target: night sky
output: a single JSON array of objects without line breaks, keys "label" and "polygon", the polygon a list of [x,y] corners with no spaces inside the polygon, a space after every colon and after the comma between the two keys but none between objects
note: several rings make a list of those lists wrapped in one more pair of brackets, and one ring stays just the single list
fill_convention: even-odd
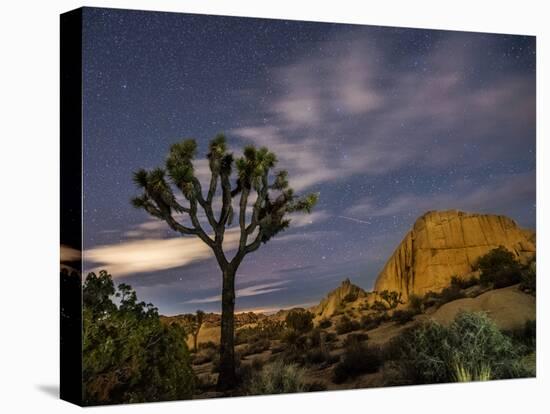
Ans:
[{"label": "night sky", "polygon": [[108,269],[117,282],[131,283],[142,300],[154,303],[163,314],[220,310],[221,277],[215,260],[200,240],[171,232],[165,223],[150,218],[144,211],[131,208],[130,199],[139,194],[132,181],[133,170],[162,166],[171,143],[191,137],[199,141],[198,173],[205,189],[208,172],[204,158],[210,138],[224,131],[236,155],[245,144],[266,145],[278,155],[280,168],[289,170],[291,184],[298,193],[320,192],[320,200],[312,216],[297,216],[287,230],[246,258],[237,275],[237,309],[270,311],[289,306],[314,304],[346,278],[369,290],[384,263],[418,216],[431,209],[455,209],[508,215],[524,227],[535,228],[535,37],[260,19],[87,8],[84,12],[84,246],[85,270]]}]

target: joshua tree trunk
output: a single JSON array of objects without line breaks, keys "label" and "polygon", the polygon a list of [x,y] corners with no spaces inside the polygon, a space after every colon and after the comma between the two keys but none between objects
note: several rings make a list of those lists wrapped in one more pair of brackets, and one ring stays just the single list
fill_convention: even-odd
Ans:
[{"label": "joshua tree trunk", "polygon": [[233,388],[236,384],[234,345],[234,316],[235,294],[235,285],[234,283],[236,270],[229,267],[223,270],[222,305],[221,328],[220,353],[220,360],[218,386],[220,390]]}]

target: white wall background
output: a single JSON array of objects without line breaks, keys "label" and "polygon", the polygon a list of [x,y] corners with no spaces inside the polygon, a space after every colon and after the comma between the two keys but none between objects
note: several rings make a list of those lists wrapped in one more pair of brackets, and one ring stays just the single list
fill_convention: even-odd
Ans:
[{"label": "white wall background", "polygon": [[[58,14],[84,4],[78,1],[12,1],[3,1],[0,16],[0,256],[1,260],[0,273],[0,411],[5,413],[32,412],[74,413],[78,408],[57,399],[58,379],[58,224],[59,195],[58,56]],[[548,192],[548,165],[542,162],[549,159],[548,123],[542,114],[548,114],[550,36],[543,1],[530,0],[514,1],[427,0],[371,2],[352,0],[327,1],[293,0],[262,1],[168,0],[96,0],[83,5],[111,7],[339,22],[537,35],[538,61],[538,258],[538,322],[539,326],[538,379],[469,384],[407,387],[319,393],[273,397],[257,397],[108,407],[108,412],[165,413],[198,412],[202,414],[226,412],[253,413],[309,412],[322,413],[352,412],[453,413],[475,412],[498,413],[541,412],[548,407],[549,376],[548,361],[548,284],[545,280],[550,264],[545,254],[549,245]]]}]

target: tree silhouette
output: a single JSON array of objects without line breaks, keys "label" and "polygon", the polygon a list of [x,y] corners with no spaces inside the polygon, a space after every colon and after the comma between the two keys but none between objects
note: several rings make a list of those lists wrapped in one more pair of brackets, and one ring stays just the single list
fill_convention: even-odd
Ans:
[{"label": "tree silhouette", "polygon": [[[207,158],[211,175],[207,195],[203,195],[201,184],[196,176],[193,162],[197,149],[196,140],[189,139],[172,145],[164,168],[157,168],[150,171],[140,169],[134,173],[134,182],[143,191],[142,195],[133,199],[132,204],[137,208],[143,209],[151,215],[166,222],[171,229],[183,235],[196,236],[212,249],[222,273],[222,312],[221,325],[219,389],[227,389],[236,386],[234,352],[234,324],[235,276],[239,266],[246,255],[253,252],[290,225],[289,212],[310,212],[317,201],[318,193],[298,198],[289,186],[288,174],[285,170],[274,172],[277,161],[276,155],[264,147],[245,146],[242,157],[234,159],[233,154],[228,152],[225,136],[219,133],[210,143]],[[233,200],[238,198],[238,208],[239,242],[236,254],[229,260],[223,248],[223,242],[226,228],[232,225],[234,213]],[[204,229],[197,213],[200,206],[213,233],[209,235]],[[180,190],[186,201],[184,206],[176,199],[172,185]],[[218,214],[214,210],[214,200],[217,196],[222,199]],[[190,225],[179,219],[174,214],[182,216],[190,221]],[[232,178],[234,165],[236,169],[236,176]],[[255,201],[251,196],[256,193]],[[250,206],[251,212],[246,214]],[[221,190],[218,196],[218,186]]]},{"label": "tree silhouette", "polygon": [[197,350],[197,346],[198,336],[203,323],[205,313],[201,310],[197,310],[195,315],[193,315],[192,325],[191,327],[193,339],[194,351],[196,352]]}]

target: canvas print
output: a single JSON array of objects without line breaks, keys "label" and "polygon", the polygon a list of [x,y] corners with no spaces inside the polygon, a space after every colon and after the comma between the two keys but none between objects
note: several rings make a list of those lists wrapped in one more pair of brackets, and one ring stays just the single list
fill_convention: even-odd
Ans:
[{"label": "canvas print", "polygon": [[61,16],[61,313],[62,397],[82,405],[99,405],[525,378],[536,376],[536,61],[535,38],[530,36],[94,8],[82,8]]}]

